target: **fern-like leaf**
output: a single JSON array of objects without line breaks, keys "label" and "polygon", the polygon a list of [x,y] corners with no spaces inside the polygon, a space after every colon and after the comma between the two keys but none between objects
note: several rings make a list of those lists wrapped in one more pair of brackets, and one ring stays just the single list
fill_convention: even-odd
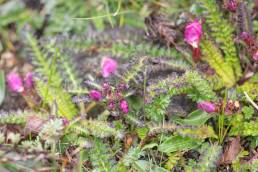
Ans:
[{"label": "fern-like leaf", "polygon": [[42,81],[38,79],[36,81],[36,86],[37,90],[43,101],[49,105],[50,107],[54,104],[56,103],[58,110],[57,115],[66,117],[68,119],[72,119],[73,116],[77,115],[77,110],[73,102],[72,101],[71,96],[60,88],[50,87],[49,87]]},{"label": "fern-like leaf", "polygon": [[234,46],[233,34],[234,30],[232,29],[235,28],[231,26],[229,21],[228,21],[222,16],[222,12],[220,12],[215,0],[197,0],[202,6],[207,14],[205,14],[206,21],[208,24],[211,30],[212,30],[211,35],[215,38],[216,42],[220,44],[220,47],[223,51],[225,55],[225,62],[229,65],[233,67],[235,76],[237,80],[242,76],[242,70],[241,68],[239,59],[237,55],[237,51],[235,45]]},{"label": "fern-like leaf", "polygon": [[219,49],[210,41],[208,40],[206,40],[202,42],[201,46],[204,54],[203,59],[208,62],[211,67],[215,69],[216,72],[223,82],[226,87],[232,87],[236,82],[233,69],[228,63],[226,63],[221,54]]}]

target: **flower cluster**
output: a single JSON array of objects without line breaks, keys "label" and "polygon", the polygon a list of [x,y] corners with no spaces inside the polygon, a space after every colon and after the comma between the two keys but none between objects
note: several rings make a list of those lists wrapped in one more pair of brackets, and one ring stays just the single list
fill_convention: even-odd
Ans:
[{"label": "flower cluster", "polygon": [[125,114],[126,114],[129,112],[129,108],[128,104],[123,95],[123,92],[126,91],[127,87],[126,85],[122,83],[120,84],[116,87],[111,87],[108,83],[104,83],[102,86],[102,90],[91,90],[89,94],[90,99],[94,101],[100,101],[103,99],[105,99],[107,103],[107,106],[109,110],[115,110],[119,105],[119,109]]},{"label": "flower cluster", "polygon": [[235,0],[229,0],[225,3],[224,7],[225,5],[225,8],[231,12],[234,12],[232,13],[236,12],[238,6],[238,2]]},{"label": "flower cluster", "polygon": [[[223,99],[222,101],[221,99],[219,103],[217,103],[206,101],[199,102],[197,105],[197,108],[204,111],[208,113],[212,113],[222,111],[223,109],[222,104],[223,106]],[[224,112],[227,115],[231,115],[238,112],[240,109],[240,105],[239,101],[228,100],[225,107]]]},{"label": "flower cluster", "polygon": [[8,87],[10,90],[10,91],[18,93],[22,93],[26,90],[24,89],[29,89],[33,87],[33,77],[31,72],[28,72],[22,80],[22,78],[19,74],[15,73],[9,73],[7,76],[7,80],[6,78],[8,86]]},{"label": "flower cluster", "polygon": [[[128,86],[122,83],[120,84],[116,87],[111,87],[110,84],[105,82],[102,86],[102,89],[100,90],[96,90],[94,89],[89,92],[89,96],[91,100],[96,101],[100,101],[104,99],[106,100],[108,109],[113,110],[115,110],[115,108],[119,107],[119,111],[120,110],[125,114],[127,114],[129,111],[129,107],[127,101],[124,99],[123,92],[127,90]],[[102,76],[105,78],[109,77],[112,73],[113,75],[117,69],[117,62],[113,59],[108,57],[104,57],[101,63],[102,72]]]},{"label": "flower cluster", "polygon": [[255,39],[250,33],[246,32],[242,32],[240,35],[240,39],[245,43],[248,49],[249,54],[252,56],[253,60],[257,61],[258,59],[258,45],[257,47]]}]

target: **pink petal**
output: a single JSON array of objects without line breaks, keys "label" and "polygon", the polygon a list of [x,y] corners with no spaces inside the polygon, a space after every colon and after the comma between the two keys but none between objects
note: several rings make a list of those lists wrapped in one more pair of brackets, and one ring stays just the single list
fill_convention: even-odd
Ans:
[{"label": "pink petal", "polygon": [[192,22],[185,27],[184,37],[185,41],[189,44],[194,48],[200,47],[199,46],[200,41],[202,34],[202,27],[200,22],[196,19],[196,20]]},{"label": "pink petal", "polygon": [[102,95],[100,91],[95,90],[91,90],[89,94],[89,96],[92,100],[96,101],[100,101],[102,99]]},{"label": "pink petal", "polygon": [[18,74],[14,73],[9,73],[7,76],[7,81],[9,89],[14,92],[19,92],[19,93],[24,91],[23,82],[22,84],[22,79]]},{"label": "pink petal", "polygon": [[114,59],[106,57],[104,57],[101,64],[102,71],[102,75],[104,78],[108,77],[108,76],[116,71],[117,67],[117,63]]},{"label": "pink petal", "polygon": [[122,100],[121,102],[120,100],[120,108],[123,112],[123,113],[127,114],[129,111],[129,109],[128,104],[126,100]]}]

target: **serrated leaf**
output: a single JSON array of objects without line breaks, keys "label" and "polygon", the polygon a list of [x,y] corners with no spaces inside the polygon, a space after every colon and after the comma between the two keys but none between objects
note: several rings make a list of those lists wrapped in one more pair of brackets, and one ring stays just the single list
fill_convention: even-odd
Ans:
[{"label": "serrated leaf", "polygon": [[177,152],[170,154],[167,161],[165,165],[166,169],[169,169],[167,170],[171,171],[180,159],[182,157],[183,153],[184,152]]},{"label": "serrated leaf", "polygon": [[136,131],[140,139],[144,139],[148,133],[149,129],[147,127],[143,127],[141,128],[137,128]]},{"label": "serrated leaf", "polygon": [[155,147],[158,147],[158,144],[156,143],[151,143],[146,145],[141,149],[143,150],[147,149],[151,149]]},{"label": "serrated leaf", "polygon": [[201,140],[208,138],[217,138],[217,136],[214,131],[212,127],[211,126],[207,126],[205,125],[198,128],[194,129],[185,128],[187,129],[179,129],[177,132],[181,135],[190,137],[194,138],[203,139]]},{"label": "serrated leaf", "polygon": [[197,111],[194,111],[187,116],[189,117],[182,119],[184,118],[180,118],[176,116],[173,117],[173,121],[181,125],[187,125],[196,126],[200,126],[204,124],[205,124],[206,121],[212,117],[212,116],[205,112],[200,110],[195,110]]},{"label": "serrated leaf", "polygon": [[0,105],[1,105],[4,99],[5,95],[5,80],[4,71],[2,70],[0,70]]},{"label": "serrated leaf", "polygon": [[197,147],[198,147],[201,142],[202,141],[188,137],[176,136],[173,136],[166,138],[164,142],[159,145],[158,148],[159,151],[167,154],[178,151],[183,151],[196,148]]},{"label": "serrated leaf", "polygon": [[244,106],[242,109],[242,111],[244,114],[245,119],[251,119],[254,113],[255,112],[253,107],[251,106]]},{"label": "serrated leaf", "polygon": [[135,162],[133,166],[138,172],[147,172],[145,171],[152,172],[167,172],[169,171],[165,169],[156,165],[155,165],[148,161],[144,160],[139,160]]}]

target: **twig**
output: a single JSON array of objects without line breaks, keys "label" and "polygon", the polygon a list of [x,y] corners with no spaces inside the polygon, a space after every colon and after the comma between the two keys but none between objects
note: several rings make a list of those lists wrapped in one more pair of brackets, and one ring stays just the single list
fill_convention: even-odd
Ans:
[{"label": "twig", "polygon": [[249,101],[258,111],[258,105],[250,98],[248,94],[244,91],[245,96],[248,102]]}]

